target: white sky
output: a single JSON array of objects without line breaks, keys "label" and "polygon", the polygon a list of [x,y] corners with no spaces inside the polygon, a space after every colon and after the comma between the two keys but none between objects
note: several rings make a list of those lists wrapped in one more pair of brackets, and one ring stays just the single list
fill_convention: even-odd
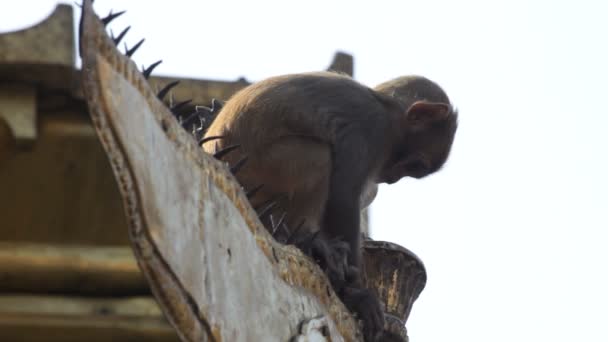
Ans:
[{"label": "white sky", "polygon": [[[143,36],[147,40],[134,57],[139,64],[165,60],[156,73],[189,77],[231,80],[243,76],[252,81],[279,74],[324,69],[337,49],[355,54],[355,78],[371,86],[402,74],[422,74],[442,84],[460,111],[460,126],[450,162],[440,173],[420,181],[403,179],[398,185],[384,186],[372,207],[372,237],[400,243],[418,254],[427,265],[428,285],[415,305],[407,326],[412,342],[457,341],[476,342],[497,341],[608,341],[608,232],[608,180],[607,91],[608,67],[608,1],[379,1],[373,2],[343,1],[143,1],[97,0],[96,9],[104,15],[110,8],[129,11],[111,25],[115,33],[132,24],[127,40],[131,46]],[[28,1],[0,0],[0,31],[6,31],[30,25],[48,15],[57,2],[53,0]]]}]

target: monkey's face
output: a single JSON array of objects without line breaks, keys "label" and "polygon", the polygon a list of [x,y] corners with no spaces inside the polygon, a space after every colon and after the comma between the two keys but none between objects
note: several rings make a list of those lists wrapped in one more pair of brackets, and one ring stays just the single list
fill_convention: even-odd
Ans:
[{"label": "monkey's face", "polygon": [[[449,155],[457,126],[457,114],[451,110],[451,106],[442,104],[417,103],[415,115],[406,116],[406,121],[403,140],[393,156],[381,172],[380,177],[381,182],[392,184],[405,177],[422,178],[437,171],[443,166]],[[409,111],[406,115],[413,114]]]},{"label": "monkey's face", "polygon": [[418,179],[426,176],[433,172],[431,164],[428,158],[423,154],[417,153],[407,157],[404,159],[397,162],[385,169],[381,177],[382,182],[389,184],[392,184],[398,181],[402,178],[407,177],[417,178]]},{"label": "monkey's face", "polygon": [[408,110],[406,117],[405,138],[402,144],[401,160],[396,163],[394,173],[403,177],[422,178],[439,170],[445,163],[450,153],[458,123],[458,115],[449,103],[431,103],[422,101],[414,103]]}]

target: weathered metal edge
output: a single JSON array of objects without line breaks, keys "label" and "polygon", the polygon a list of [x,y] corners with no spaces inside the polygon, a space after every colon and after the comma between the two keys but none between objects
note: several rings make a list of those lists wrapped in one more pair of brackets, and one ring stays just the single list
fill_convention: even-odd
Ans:
[{"label": "weathered metal edge", "polygon": [[[232,202],[239,211],[256,239],[258,245],[284,281],[292,286],[300,287],[309,291],[325,306],[341,335],[348,340],[360,340],[361,336],[358,326],[353,317],[332,290],[328,281],[318,266],[293,247],[281,245],[274,241],[259,221],[240,187],[225,165],[206,155],[181,128],[166,108],[157,98],[133,62],[118,52],[106,34],[98,17],[94,14],[90,1],[85,1],[81,21],[82,28],[81,49],[83,56],[83,87],[87,101],[91,104],[90,109],[92,118],[100,139],[107,153],[118,181],[125,204],[130,234],[135,252],[140,257],[138,261],[146,277],[154,279],[153,284],[165,284],[164,289],[153,287],[153,292],[159,300],[161,305],[171,316],[186,312],[195,317],[196,321],[185,326],[171,317],[167,317],[177,329],[183,340],[201,340],[208,337],[213,340],[213,333],[208,325],[200,315],[195,303],[166,263],[145,228],[144,219],[140,212],[140,203],[128,163],[123,154],[124,150],[104,115],[104,111],[97,108],[104,104],[99,100],[101,92],[95,87],[98,80],[96,69],[97,58],[103,58],[144,96],[155,114],[159,124],[165,127],[169,139],[174,142],[175,146],[208,172],[211,178]],[[156,273],[152,264],[165,270],[167,274]],[[184,336],[183,331],[190,331],[189,336]]]},{"label": "weathered metal edge", "polygon": [[[196,309],[191,303],[187,303],[185,299],[191,297],[179,283],[176,277],[163,259],[150,237],[145,236],[139,205],[140,201],[134,188],[133,176],[127,160],[123,154],[124,150],[114,133],[106,117],[107,108],[103,108],[104,103],[101,99],[101,92],[97,86],[99,79],[97,72],[97,59],[103,57],[103,51],[109,47],[104,31],[100,27],[99,19],[95,15],[90,1],[84,1],[80,25],[80,42],[83,71],[83,91],[88,104],[91,117],[99,138],[108,156],[122,196],[129,229],[129,234],[134,252],[137,256],[138,264],[151,286],[152,291],[164,312],[168,313],[167,318],[176,329],[179,336],[184,341],[204,340],[213,335],[207,323],[200,318]],[[180,312],[189,314],[195,320],[174,319]],[[114,58],[112,67],[125,65]],[[124,75],[125,68],[121,68],[121,74]],[[188,337],[182,332],[189,331]],[[160,268],[165,272],[155,272]],[[120,57],[115,52],[115,57]]]}]

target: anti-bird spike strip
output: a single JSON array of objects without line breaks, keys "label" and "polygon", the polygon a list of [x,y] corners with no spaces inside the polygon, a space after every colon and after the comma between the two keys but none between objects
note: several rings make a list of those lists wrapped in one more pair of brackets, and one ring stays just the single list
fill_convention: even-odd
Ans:
[{"label": "anti-bird spike strip", "polygon": [[269,214],[270,214],[273,208],[277,205],[277,201],[273,201],[270,203],[265,207],[261,211],[258,215],[261,221]]},{"label": "anti-bird spike strip", "polygon": [[214,157],[217,159],[220,159],[227,154],[241,147],[241,145],[239,144],[235,144],[224,148],[214,153]]},{"label": "anti-bird spike strip", "polygon": [[224,102],[221,101],[214,98],[212,100],[212,104],[210,112],[216,115],[217,115],[224,105]]},{"label": "anti-bird spike strip", "polygon": [[147,79],[149,78],[152,72],[158,65],[162,63],[162,60],[160,60],[152,64],[147,68],[143,68],[142,66],[142,72],[143,76]]},{"label": "anti-bird spike strip", "polygon": [[[183,120],[183,116],[178,114],[178,110],[191,103],[192,100],[186,100],[174,104],[172,96],[168,107],[178,120],[183,128],[190,131],[191,135],[202,145],[206,142],[223,138],[219,136],[203,138],[206,129],[205,125],[207,121],[212,122],[224,106],[224,102],[214,98],[211,102],[211,107],[201,106],[195,106],[196,111]],[[173,88],[179,84],[179,81],[173,81],[164,86],[156,95],[162,101],[170,91]],[[280,227],[290,231],[284,222],[287,214],[288,213],[284,212],[278,223],[272,222],[271,225],[272,234],[274,237]],[[278,203],[278,199],[267,204],[259,214],[260,219],[264,219],[266,215],[271,215],[271,221],[273,221],[271,213]],[[220,159],[227,154],[241,146],[239,145],[231,145],[219,151],[216,149],[214,156],[216,159]],[[111,31],[110,35],[112,40],[116,46],[120,43],[132,26],[128,26],[115,37]],[[130,49],[125,42],[125,55],[131,58],[146,39],[142,39]],[[160,60],[146,68],[142,66],[142,74],[147,80],[155,68],[163,62]],[[235,174],[245,165],[248,160],[247,155],[233,165],[230,169],[231,173]],[[105,18],[101,19],[104,26],[108,25],[114,19],[125,13],[125,11],[114,13],[110,12]],[[263,187],[263,183],[247,192],[247,197],[251,198]],[[297,232],[303,225],[303,220],[288,238],[287,241],[294,237]]]},{"label": "anti-bird spike strip", "polygon": [[132,56],[139,48],[143,43],[145,40],[145,38],[142,38],[137,44],[130,49],[128,47],[126,43],[125,44],[125,55],[129,57],[133,57]]},{"label": "anti-bird spike strip", "polygon": [[278,229],[284,225],[284,220],[286,219],[287,213],[288,212],[283,212],[282,216],[281,217],[277,223],[272,222],[272,215],[271,218],[272,233],[271,231],[272,236],[276,238],[276,234],[278,231]]},{"label": "anti-bird spike strip", "polygon": [[[200,122],[198,126],[193,126],[191,132],[195,139],[197,140],[201,139],[204,134],[205,129],[204,124],[207,120],[199,119]],[[116,47],[120,43],[132,26],[128,26],[120,32],[118,36],[114,36],[114,33],[110,29],[110,36]],[[124,44],[125,50],[124,54],[128,57],[132,57],[135,52],[139,49],[145,40],[146,39],[142,39],[137,43],[133,47],[129,48],[126,43]],[[152,72],[163,61],[160,60],[147,67],[142,66],[142,75],[148,80]],[[175,81],[168,84],[158,92],[157,97],[162,101],[167,94],[171,89],[179,83],[179,81]],[[111,10],[107,16],[101,19],[104,26],[106,26],[112,21],[126,12],[122,11],[115,13]],[[173,98],[171,98],[171,103],[169,106],[170,111],[177,116],[179,115],[176,111],[190,103],[192,101],[190,100],[183,101],[173,105]],[[212,114],[221,109],[222,103],[213,99],[212,106],[207,112]],[[187,130],[190,123],[189,121],[183,127]],[[179,117],[178,117],[181,125],[183,120]],[[195,115],[192,119],[196,119]],[[241,167],[241,164],[237,169]]]},{"label": "anti-bird spike strip", "polygon": [[172,113],[177,116],[180,122],[180,123],[186,130],[198,121],[200,121],[201,117],[201,112],[197,111],[192,113],[184,115],[176,115],[176,113]]},{"label": "anti-bird spike strip", "polygon": [[205,143],[210,141],[220,139],[225,137],[223,136],[211,136],[203,138],[198,141],[198,144],[201,145]]},{"label": "anti-bird spike strip", "polygon": [[234,166],[231,166],[230,170],[232,174],[236,175],[236,174],[245,164],[248,160],[248,158],[249,157],[245,156],[236,163],[235,164]]},{"label": "anti-bird spike strip", "polygon": [[170,107],[170,110],[174,113],[186,105],[192,102],[192,99],[190,99],[188,100],[182,101],[175,104]]},{"label": "anti-bird spike strip", "polygon": [[259,212],[263,211],[266,206],[273,202],[274,202],[278,203],[287,199],[288,198],[287,194],[283,194],[273,197],[275,198],[268,199],[254,207],[255,212]]},{"label": "anti-bird spike strip", "polygon": [[101,19],[102,22],[104,26],[107,26],[111,21],[125,13],[127,11],[121,11],[116,13],[112,13],[112,10],[110,10],[109,14],[105,17]]},{"label": "anti-bird spike strip", "polygon": [[206,128],[204,127],[204,123],[205,123],[204,119],[201,119],[200,125],[194,135],[195,140],[197,141],[203,138],[204,134],[205,134]]},{"label": "anti-bird spike strip", "polygon": [[131,26],[127,26],[126,28],[121,31],[117,37],[114,37],[112,33],[111,36],[111,38],[116,46],[118,46],[118,45],[127,33],[130,30]]},{"label": "anti-bird spike strip", "polygon": [[302,219],[285,242],[285,244],[289,244],[293,242],[292,239],[295,238],[295,237],[299,231],[303,226],[305,222],[305,219]]},{"label": "anti-bird spike strip", "polygon": [[180,83],[179,81],[173,81],[163,87],[157,94],[157,98],[162,101],[171,89]]},{"label": "anti-bird spike strip", "polygon": [[251,199],[260,189],[264,187],[264,184],[261,184],[255,187],[250,190],[246,191],[246,197],[249,199]]}]

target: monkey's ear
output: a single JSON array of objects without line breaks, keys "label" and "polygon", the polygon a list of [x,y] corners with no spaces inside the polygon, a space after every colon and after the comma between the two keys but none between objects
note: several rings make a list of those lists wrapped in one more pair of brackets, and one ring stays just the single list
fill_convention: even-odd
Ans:
[{"label": "monkey's ear", "polygon": [[450,104],[438,102],[416,101],[407,109],[406,117],[409,124],[424,126],[444,120],[449,116],[451,109]]}]

